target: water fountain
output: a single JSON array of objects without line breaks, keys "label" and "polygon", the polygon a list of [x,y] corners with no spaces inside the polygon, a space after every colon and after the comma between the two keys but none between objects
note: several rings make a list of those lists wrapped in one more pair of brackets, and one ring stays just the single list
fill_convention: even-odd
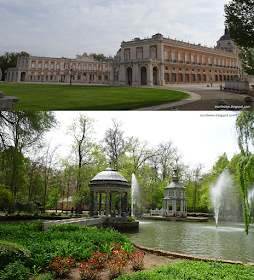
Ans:
[{"label": "water fountain", "polygon": [[251,207],[251,203],[254,203],[254,188],[248,191],[248,202],[250,207]]},{"label": "water fountain", "polygon": [[213,205],[215,216],[216,227],[218,227],[218,217],[219,213],[220,203],[222,192],[226,185],[231,184],[231,178],[229,173],[228,170],[224,170],[219,177],[214,185],[210,186],[210,193]]},{"label": "water fountain", "polygon": [[134,209],[134,204],[137,204],[137,201],[139,193],[139,187],[137,179],[134,173],[132,175],[131,193],[131,216],[133,217],[135,216]]}]

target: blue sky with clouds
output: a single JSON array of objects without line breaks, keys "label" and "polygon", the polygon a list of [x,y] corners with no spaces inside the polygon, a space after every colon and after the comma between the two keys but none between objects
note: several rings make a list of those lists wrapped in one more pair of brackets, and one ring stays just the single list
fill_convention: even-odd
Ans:
[{"label": "blue sky with clouds", "polygon": [[0,56],[6,52],[13,52],[26,51],[33,55],[59,57],[74,57],[78,54],[95,52],[107,55],[115,55],[123,40],[128,41],[136,37],[150,37],[159,31],[166,37],[209,46],[214,46],[224,31],[224,5],[230,1],[222,0],[177,0],[127,0],[74,0],[70,1],[62,0],[0,0]]}]

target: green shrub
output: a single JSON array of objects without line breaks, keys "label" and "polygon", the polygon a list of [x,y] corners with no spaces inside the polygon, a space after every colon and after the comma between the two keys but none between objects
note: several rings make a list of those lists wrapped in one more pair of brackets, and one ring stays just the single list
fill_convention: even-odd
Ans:
[{"label": "green shrub", "polygon": [[53,280],[54,279],[52,275],[49,273],[45,273],[47,274],[41,275],[35,278],[37,280]]},{"label": "green shrub", "polygon": [[181,262],[173,263],[166,266],[160,266],[159,268],[153,269],[149,271],[140,271],[133,274],[125,275],[118,278],[120,280],[173,280],[171,279],[177,280],[190,279],[203,280],[207,279],[214,280],[224,279],[225,280],[249,280],[254,279],[254,268],[242,265],[238,265],[226,264],[215,262],[210,262],[206,263],[201,261],[183,261]]},{"label": "green shrub", "polygon": [[9,242],[4,240],[0,240],[0,267],[3,267],[7,265],[7,264],[16,260],[27,261],[28,258],[29,260],[30,254],[30,253],[28,249],[22,245],[17,243]]},{"label": "green shrub", "polygon": [[37,280],[53,280],[54,279],[52,275],[53,274],[47,273],[46,274],[40,275],[35,278]]},{"label": "green shrub", "polygon": [[19,260],[4,266],[6,267],[1,271],[0,272],[0,279],[3,280],[28,280],[29,278],[30,272],[29,268],[25,267],[23,263]]},{"label": "green shrub", "polygon": [[133,217],[129,217],[127,221],[128,222],[136,221],[135,220],[135,218]]}]

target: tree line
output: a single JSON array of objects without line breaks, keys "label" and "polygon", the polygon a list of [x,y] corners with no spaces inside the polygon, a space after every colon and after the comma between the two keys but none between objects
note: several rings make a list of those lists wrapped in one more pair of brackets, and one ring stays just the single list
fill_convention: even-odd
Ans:
[{"label": "tree line", "polygon": [[[72,136],[71,154],[64,158],[57,156],[58,146],[54,145],[52,141],[45,139],[45,133],[58,127],[58,123],[53,112],[20,111],[16,112],[0,112],[0,207],[11,213],[14,209],[18,210],[35,211],[39,205],[41,210],[48,208],[55,208],[59,199],[72,196],[78,210],[82,203],[89,205],[89,182],[95,175],[106,168],[110,162],[113,167],[130,181],[133,173],[135,174],[139,183],[141,194],[136,205],[140,212],[163,207],[164,188],[171,182],[173,175],[173,169],[177,166],[180,183],[186,187],[186,197],[188,201],[188,212],[201,213],[213,213],[213,208],[210,197],[210,187],[217,181],[223,170],[228,169],[232,178],[231,183],[224,187],[221,202],[220,214],[227,217],[244,218],[247,232],[250,221],[251,206],[248,201],[248,192],[254,181],[253,169],[254,165],[253,155],[250,151],[253,144],[254,122],[254,112],[241,112],[236,119],[236,129],[238,137],[238,144],[241,151],[229,161],[225,153],[219,156],[210,171],[204,172],[204,166],[201,162],[195,166],[189,166],[185,164],[181,153],[171,140],[159,143],[156,147],[150,147],[147,141],[142,141],[136,137],[125,137],[121,121],[117,119],[112,119],[111,127],[105,130],[104,136],[101,141],[95,141],[93,124],[95,120],[80,114],[67,129],[66,133]],[[116,196],[113,200],[113,209],[117,200]]]}]

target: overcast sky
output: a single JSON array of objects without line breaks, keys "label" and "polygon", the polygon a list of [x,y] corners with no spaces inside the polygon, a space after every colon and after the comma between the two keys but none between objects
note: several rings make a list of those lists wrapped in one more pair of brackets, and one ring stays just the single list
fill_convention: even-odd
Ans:
[{"label": "overcast sky", "polygon": [[[128,112],[120,111],[118,112],[104,111],[97,112],[93,111],[89,111],[80,113],[82,114],[95,119],[94,127],[96,134],[94,135],[98,141],[103,139],[104,134],[107,128],[112,127],[112,118],[116,118],[122,122],[122,128],[125,137],[138,137],[141,141],[148,140],[150,147],[155,147],[161,142],[172,141],[174,147],[177,147],[183,156],[182,161],[187,165],[194,167],[199,163],[203,163],[205,167],[204,171],[209,171],[217,160],[219,156],[226,152],[230,161],[234,154],[239,152],[236,139],[235,124],[236,114],[233,112],[226,113],[210,112],[180,112],[176,111],[172,112]],[[54,140],[54,142],[62,145],[58,152],[61,157],[68,155],[71,142],[70,138],[64,134],[68,125],[72,123],[74,118],[78,116],[80,112],[56,112],[56,116],[61,124],[61,128],[50,135]]]},{"label": "overcast sky", "polygon": [[25,51],[35,56],[66,57],[74,58],[78,54],[95,52],[107,55],[115,55],[123,40],[128,41],[136,37],[150,37],[158,32],[167,37],[193,43],[210,46],[216,45],[216,41],[224,34],[224,5],[230,1],[224,0],[158,0],[73,0],[0,0],[0,56],[7,52],[16,52]]}]

